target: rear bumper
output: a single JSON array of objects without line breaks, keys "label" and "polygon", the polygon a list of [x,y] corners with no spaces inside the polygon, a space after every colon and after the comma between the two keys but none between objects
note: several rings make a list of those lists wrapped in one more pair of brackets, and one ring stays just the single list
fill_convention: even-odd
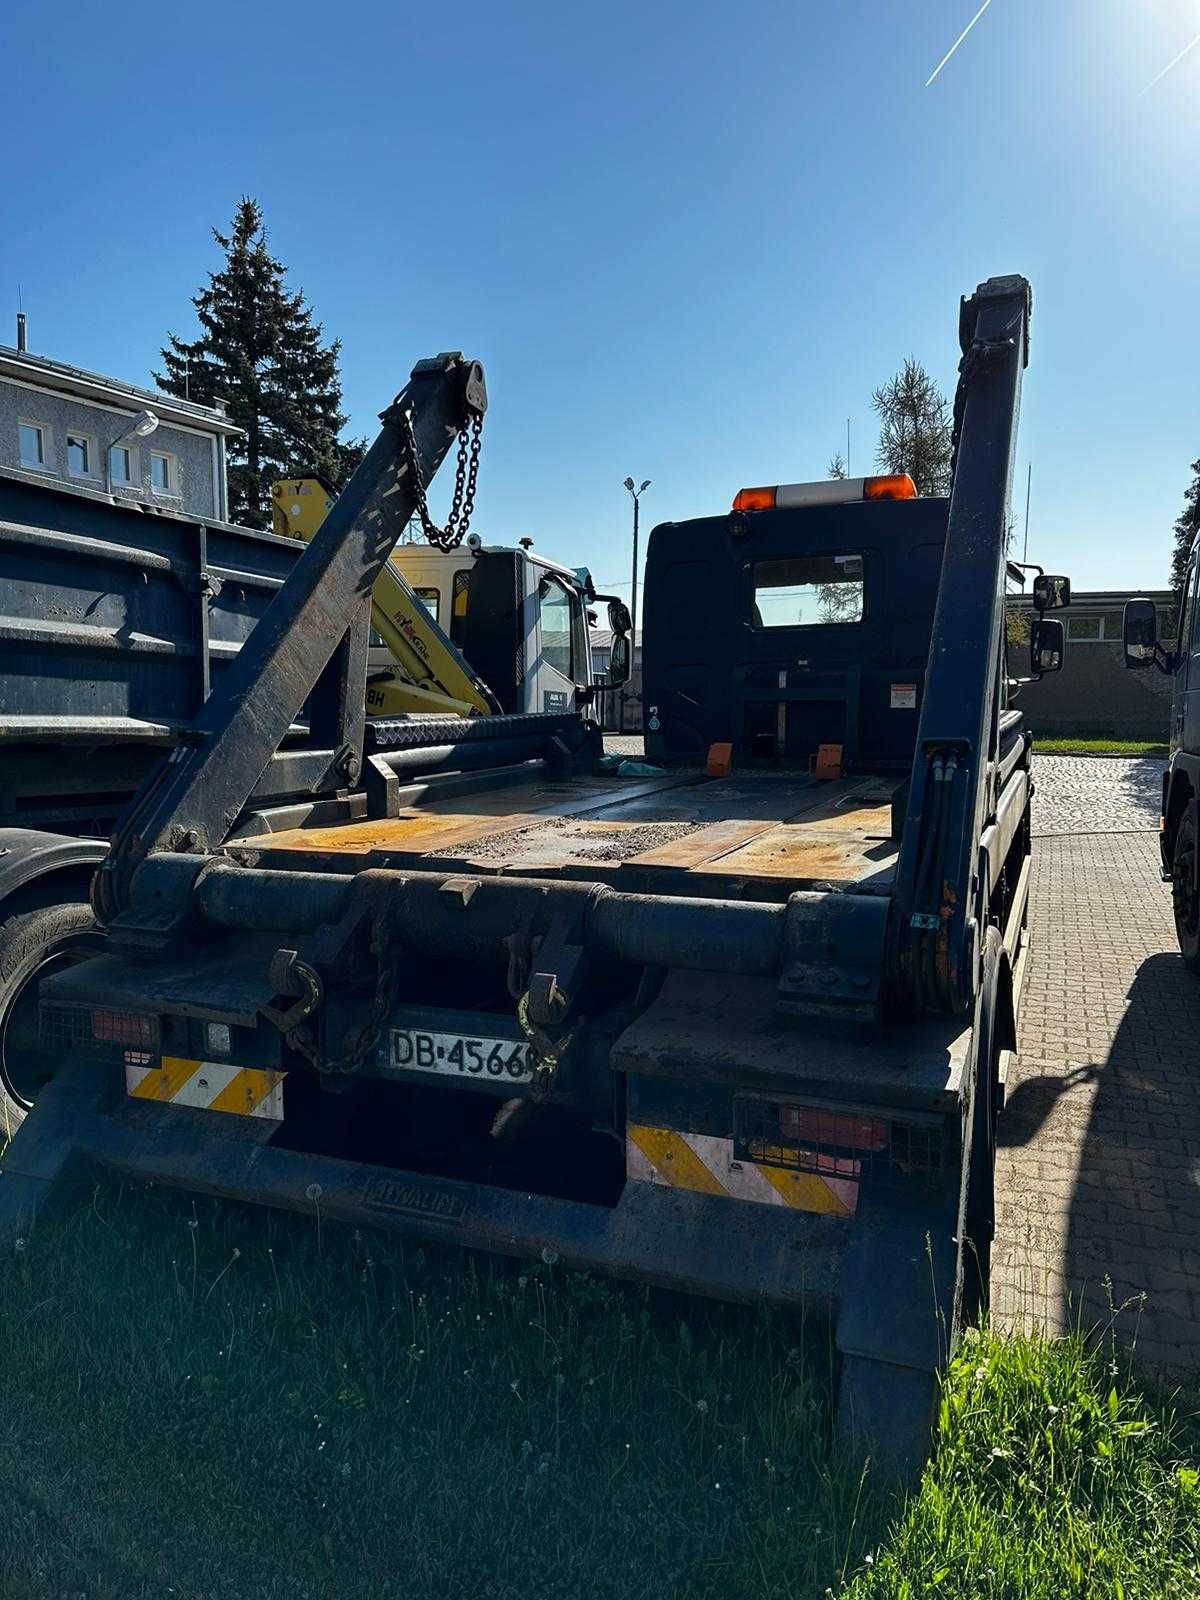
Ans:
[{"label": "rear bumper", "polygon": [[94,1071],[89,1075],[66,1071],[47,1088],[4,1156],[0,1181],[0,1237],[23,1233],[42,1199],[65,1170],[91,1162],[124,1175],[207,1194],[395,1231],[448,1244],[597,1269],[617,1276],[722,1299],[790,1304],[833,1311],[843,1255],[850,1237],[851,1221],[632,1181],[612,1209],[276,1148],[246,1136],[240,1119],[128,1099],[111,1084],[99,1091]]}]

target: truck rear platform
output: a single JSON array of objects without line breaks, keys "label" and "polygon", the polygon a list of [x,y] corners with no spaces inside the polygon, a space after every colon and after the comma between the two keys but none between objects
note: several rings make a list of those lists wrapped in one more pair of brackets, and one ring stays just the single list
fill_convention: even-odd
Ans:
[{"label": "truck rear platform", "polygon": [[[583,717],[363,727],[367,596],[423,482],[485,403],[480,369],[451,355],[419,365],[375,445],[202,711],[193,741],[164,764],[127,815],[92,889],[108,951],[43,980],[40,1006],[47,1081],[2,1163],[0,1235],[25,1230],[57,1181],[88,1157],[142,1177],[518,1254],[544,1255],[702,1293],[830,1309],[841,1363],[837,1431],[899,1469],[925,1451],[940,1367],[987,1294],[995,1125],[1016,1028],[1030,878],[1030,740],[1012,700],[1004,631],[1005,521],[1031,301],[1023,278],[1000,278],[963,302],[954,484],[948,504],[888,479],[889,504],[844,485],[757,499],[754,509],[654,530],[646,569],[646,672],[649,746],[667,770],[626,780],[597,774],[598,730]],[[260,807],[254,827],[230,831],[303,703],[327,763],[310,803]],[[842,747],[845,776],[817,782],[806,758],[830,738]],[[1061,658],[1061,625],[1038,617],[1031,661]],[[705,750],[724,741],[735,755],[729,777],[703,776]]]}]

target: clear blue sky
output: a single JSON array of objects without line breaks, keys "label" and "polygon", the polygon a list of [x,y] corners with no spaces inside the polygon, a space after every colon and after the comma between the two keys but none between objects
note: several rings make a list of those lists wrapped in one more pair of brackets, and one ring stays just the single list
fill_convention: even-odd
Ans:
[{"label": "clear blue sky", "polygon": [[1171,531],[1200,443],[1195,309],[1200,248],[1200,47],[1146,94],[1145,86],[1200,30],[1197,0],[994,0],[932,87],[924,82],[979,0],[762,0],[584,4],[230,3],[53,7],[7,6],[0,33],[9,86],[0,110],[6,177],[0,250],[0,340],[10,342],[20,282],[34,350],[144,383],[167,328],[193,334],[189,297],[218,257],[208,233],[247,191],[264,204],[273,245],[343,348],[344,384],[354,431],[367,432],[418,356],[458,347],[486,361],[491,397],[476,525],[491,540],[529,533],[550,553],[589,564],[600,580],[629,579],[627,473],[654,479],[643,508],[649,522],[723,510],[739,485],[820,477],[852,418],[852,471],[867,470],[875,442],[869,394],[911,351],[953,390],[958,295],[989,274],[1022,271],[1034,282],[1035,312],[1018,467],[1022,514],[1026,461],[1034,463],[1030,554],[1088,588],[1165,582]]}]

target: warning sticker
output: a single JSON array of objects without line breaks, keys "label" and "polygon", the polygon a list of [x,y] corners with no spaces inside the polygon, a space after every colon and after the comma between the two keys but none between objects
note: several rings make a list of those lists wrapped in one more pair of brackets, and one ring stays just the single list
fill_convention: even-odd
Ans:
[{"label": "warning sticker", "polygon": [[890,688],[890,709],[915,709],[917,701],[917,687],[915,683],[891,683]]}]

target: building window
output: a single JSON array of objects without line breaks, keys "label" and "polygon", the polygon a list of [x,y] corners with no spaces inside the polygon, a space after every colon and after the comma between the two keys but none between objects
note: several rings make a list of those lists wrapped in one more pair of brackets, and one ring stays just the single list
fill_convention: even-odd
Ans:
[{"label": "building window", "polygon": [[19,426],[19,449],[21,466],[26,467],[46,469],[47,465],[47,430],[43,424],[21,422]]},{"label": "building window", "polygon": [[134,482],[133,475],[133,460],[131,447],[115,445],[110,448],[110,466],[111,482],[115,485],[130,485]]},{"label": "building window", "polygon": [[1069,616],[1067,632],[1069,640],[1079,642],[1099,641],[1101,637],[1101,617],[1093,614]]},{"label": "building window", "polygon": [[162,493],[176,493],[176,471],[174,459],[168,454],[160,452],[152,452],[150,459],[151,484],[153,489]]},{"label": "building window", "polygon": [[68,473],[72,476],[81,477],[91,476],[92,451],[92,442],[89,437],[80,433],[68,432],[66,436]]}]

